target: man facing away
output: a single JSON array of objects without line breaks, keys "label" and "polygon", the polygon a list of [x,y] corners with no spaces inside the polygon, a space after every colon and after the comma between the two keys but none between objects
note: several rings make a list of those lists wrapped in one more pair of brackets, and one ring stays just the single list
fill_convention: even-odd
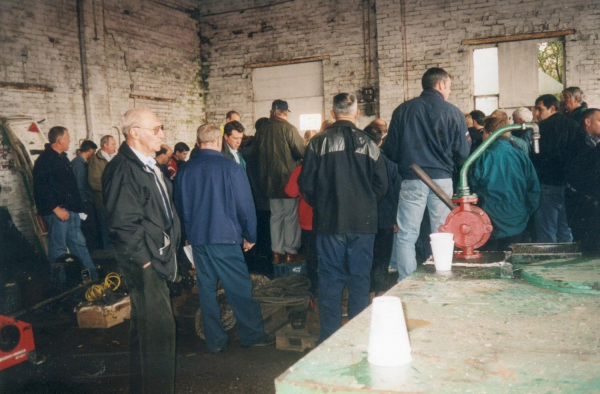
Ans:
[{"label": "man facing away", "polygon": [[108,249],[108,228],[106,222],[106,212],[103,201],[102,192],[102,183],[101,179],[106,166],[112,159],[115,155],[116,149],[116,141],[111,135],[106,135],[101,138],[100,144],[101,149],[94,154],[89,160],[88,179],[90,185],[94,190],[94,198],[96,213],[98,224],[98,229],[100,236],[100,244],[103,249]]},{"label": "man facing away", "polygon": [[274,343],[274,337],[264,335],[260,304],[252,296],[252,283],[240,245],[246,252],[256,244],[256,214],[249,182],[245,172],[242,167],[233,161],[225,158],[221,153],[223,141],[220,129],[216,124],[210,123],[200,126],[197,132],[197,141],[200,148],[198,155],[190,160],[176,178],[176,200],[178,209],[182,216],[188,243],[192,245],[195,264],[203,327],[207,345],[212,353],[221,353],[227,344],[228,336],[221,323],[221,314],[217,298],[217,286],[220,279],[238,324],[242,346],[266,346]]},{"label": "man facing away", "polygon": [[258,158],[260,167],[260,184],[269,200],[271,214],[270,225],[273,263],[302,261],[303,257],[297,254],[301,243],[301,230],[299,226],[297,211],[299,202],[298,198],[291,198],[286,195],[285,188],[292,172],[300,163],[304,155],[305,144],[297,129],[287,121],[289,110],[287,101],[275,100],[272,104],[271,115],[269,122],[261,126],[257,131],[255,138],[253,155]]},{"label": "man facing away", "polygon": [[227,158],[234,161],[242,166],[245,172],[246,170],[246,163],[241,154],[238,150],[243,139],[245,130],[242,124],[238,121],[232,121],[225,124],[224,128],[222,149],[221,153]]},{"label": "man facing away", "polygon": [[[470,184],[474,192],[478,195],[481,208],[489,215],[494,228],[489,242],[485,245],[487,249],[497,251],[502,250],[509,251],[509,244],[524,242],[523,235],[530,217],[538,209],[540,197],[540,187],[536,172],[527,154],[514,144],[508,131],[500,136],[480,157],[474,164],[469,176]],[[485,120],[483,138],[484,142],[497,129],[508,124],[508,120],[495,117],[490,117]]]},{"label": "man facing away", "polygon": [[313,207],[313,230],[317,235],[317,247],[319,258],[319,307],[320,329],[319,342],[323,341],[341,327],[341,306],[343,289],[347,284],[349,293],[347,316],[351,319],[360,313],[369,303],[370,274],[373,258],[373,247],[378,225],[377,202],[385,196],[388,186],[386,167],[378,146],[371,137],[356,127],[359,112],[356,97],[345,92],[334,96],[332,115],[337,122],[312,138],[308,145],[302,170],[298,182],[300,192],[309,205]]},{"label": "man facing away", "polygon": [[[512,116],[514,124],[530,123],[533,119],[533,113],[529,109],[524,107],[520,107],[513,112]],[[522,139],[526,144],[528,148],[528,153],[531,153],[531,149],[532,131],[530,128],[525,130],[515,130],[511,133],[514,137]]]},{"label": "man facing away", "polygon": [[103,194],[115,255],[131,297],[131,322],[129,343],[130,357],[130,392],[157,393],[173,393],[175,370],[175,327],[167,282],[180,280],[177,270],[176,254],[180,241],[180,223],[172,201],[172,182],[161,173],[154,158],[155,152],[160,150],[161,143],[165,136],[160,120],[150,110],[139,108],[128,110],[123,117],[122,132],[126,139],[119,149],[119,153],[107,166],[102,177]]},{"label": "man facing away", "polygon": [[71,163],[82,203],[81,211],[88,216],[80,226],[86,239],[87,246],[93,249],[97,247],[97,233],[96,228],[97,224],[94,206],[94,191],[91,187],[88,181],[88,163],[90,159],[95,153],[97,149],[97,145],[92,140],[84,140],[81,144],[78,155],[71,161]]},{"label": "man facing away", "polygon": [[[42,216],[49,229],[48,240],[48,257],[51,267],[51,279],[54,280],[54,264],[61,255],[67,253],[67,249],[81,260],[85,268],[90,270],[92,278],[96,279],[98,275],[86,245],[85,239],[81,231],[81,219],[82,205],[76,179],[71,165],[66,154],[70,144],[70,136],[66,127],[56,126],[51,128],[48,134],[49,142],[34,164],[33,173],[33,179],[34,197],[37,208],[37,213]],[[67,280],[65,272],[61,271],[58,278],[62,284]]]},{"label": "man facing away", "polygon": [[565,202],[565,186],[566,182],[565,169],[576,155],[575,149],[578,145],[578,136],[581,136],[578,124],[559,112],[559,102],[553,95],[547,94],[539,97],[535,103],[535,113],[539,122],[540,136],[540,154],[532,154],[531,158],[537,173],[541,187],[541,195],[539,208],[535,215],[536,242],[542,243],[573,242],[572,233],[568,223]]},{"label": "man facing away", "polygon": [[418,164],[434,181],[441,189],[449,195],[453,193],[452,173],[455,166],[460,167],[469,154],[470,148],[469,136],[464,115],[458,108],[446,101],[450,95],[452,80],[447,72],[439,68],[433,68],[426,71],[422,78],[423,91],[420,96],[402,104],[394,111],[390,126],[388,140],[383,148],[388,158],[398,164],[402,179],[398,212],[398,222],[399,230],[396,236],[396,248],[399,276],[399,280],[403,279],[417,268],[415,246],[426,206],[430,217],[431,231],[437,232],[439,226],[443,224],[450,211],[448,207],[417,177],[409,166],[414,163]]}]

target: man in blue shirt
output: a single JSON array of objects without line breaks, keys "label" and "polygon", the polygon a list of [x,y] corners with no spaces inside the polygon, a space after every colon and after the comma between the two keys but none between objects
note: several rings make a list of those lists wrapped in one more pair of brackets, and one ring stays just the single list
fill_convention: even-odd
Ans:
[{"label": "man in blue shirt", "polygon": [[399,280],[403,279],[417,268],[415,244],[419,236],[419,232],[425,209],[428,209],[432,231],[437,232],[438,227],[443,224],[450,210],[415,174],[410,167],[415,162],[449,195],[453,195],[452,174],[455,167],[459,167],[469,155],[471,144],[465,118],[461,111],[455,106],[447,102],[451,90],[452,80],[447,72],[439,68],[430,68],[422,77],[423,92],[417,97],[400,105],[393,113],[386,144],[382,147],[387,157],[397,163],[403,180],[401,186],[398,210],[398,221],[399,231],[396,235],[396,248],[399,276]]},{"label": "man in blue shirt", "polygon": [[182,216],[188,243],[192,245],[205,338],[211,353],[221,353],[227,344],[228,337],[222,325],[220,309],[217,300],[217,284],[220,279],[237,322],[242,346],[266,346],[274,343],[274,338],[264,334],[260,304],[252,298],[252,283],[240,245],[247,251],[253,247],[256,241],[256,214],[249,182],[244,169],[237,163],[224,157],[221,153],[223,140],[219,126],[210,122],[199,127],[196,140],[201,150],[179,172],[175,179],[177,191],[175,195],[177,207]]}]

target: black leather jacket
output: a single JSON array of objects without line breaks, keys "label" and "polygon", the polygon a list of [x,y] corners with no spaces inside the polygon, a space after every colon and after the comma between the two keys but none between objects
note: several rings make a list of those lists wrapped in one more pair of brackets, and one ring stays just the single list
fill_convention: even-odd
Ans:
[{"label": "black leather jacket", "polygon": [[306,150],[303,166],[298,182],[302,196],[313,209],[313,230],[320,234],[361,233],[376,233],[378,224],[377,202],[385,197],[388,187],[388,179],[385,164],[379,148],[371,138],[349,121],[338,121],[321,133],[312,138]]},{"label": "black leather jacket", "polygon": [[161,194],[157,186],[154,176],[138,158],[127,144],[123,143],[119,150],[119,154],[109,162],[102,176],[103,197],[107,213],[107,221],[111,236],[111,243],[115,246],[116,252],[126,259],[141,266],[151,261],[154,268],[161,276],[172,282],[177,275],[176,252],[180,243],[181,227],[173,202],[172,184],[168,177],[164,177],[173,216],[173,222],[168,218]]}]

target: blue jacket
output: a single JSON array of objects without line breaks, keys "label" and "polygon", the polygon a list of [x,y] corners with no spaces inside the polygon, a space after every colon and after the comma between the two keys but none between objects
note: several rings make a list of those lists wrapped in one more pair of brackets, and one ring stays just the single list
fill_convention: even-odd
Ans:
[{"label": "blue jacket", "polygon": [[219,152],[207,149],[201,149],[197,155],[191,159],[179,170],[175,179],[175,204],[182,219],[188,242],[192,245],[223,244],[242,244],[243,238],[252,243],[256,242],[256,229],[257,225],[255,208],[248,179],[243,168],[234,161],[227,159]]},{"label": "blue jacket", "polygon": [[390,125],[388,136],[383,147],[384,152],[389,159],[398,164],[400,173],[403,180],[413,180],[418,178],[410,168],[410,164],[417,163],[432,179],[447,179],[452,178],[454,166],[459,167],[469,155],[471,143],[465,117],[457,107],[445,101],[441,93],[435,90],[429,89],[423,91],[419,97],[409,100],[401,105],[394,111]]},{"label": "blue jacket", "polygon": [[493,239],[500,239],[520,234],[525,230],[529,218],[537,209],[539,205],[541,189],[535,169],[531,161],[523,151],[512,145],[508,138],[500,137],[478,158],[471,170],[469,180],[471,186],[480,199],[478,205],[489,215],[494,227],[491,237]]},{"label": "blue jacket", "polygon": [[82,203],[94,203],[94,191],[91,187],[88,181],[88,163],[81,155],[77,155],[71,162],[72,168],[74,173],[81,199]]}]

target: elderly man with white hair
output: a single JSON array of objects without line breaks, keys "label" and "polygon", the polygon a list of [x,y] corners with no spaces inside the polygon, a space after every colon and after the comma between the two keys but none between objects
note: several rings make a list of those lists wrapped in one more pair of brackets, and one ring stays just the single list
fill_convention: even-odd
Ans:
[{"label": "elderly man with white hair", "polygon": [[176,282],[180,280],[177,270],[176,257],[177,248],[180,242],[180,223],[172,201],[172,184],[156,165],[155,152],[160,150],[165,135],[161,121],[150,110],[139,108],[128,110],[123,117],[122,132],[126,139],[119,149],[118,155],[108,163],[102,177],[103,198],[107,212],[108,225],[112,238],[115,255],[131,297],[131,323],[129,344],[130,354],[130,392],[157,393],[173,393],[175,372],[175,325],[172,312],[167,281]]},{"label": "elderly man with white hair", "polygon": [[356,127],[359,112],[356,98],[353,94],[341,93],[334,96],[332,115],[336,120],[332,125],[312,138],[307,147],[303,166],[298,182],[300,192],[308,204],[313,207],[313,229],[316,233],[317,247],[319,259],[319,291],[320,343],[341,327],[341,306],[343,289],[347,284],[349,295],[347,316],[351,319],[369,305],[370,274],[373,258],[374,242],[378,227],[377,202],[383,199],[388,189],[388,178],[385,163],[379,148],[373,138]]},{"label": "elderly man with white hair", "polygon": [[[520,107],[513,112],[512,117],[514,124],[529,123],[533,121],[533,115],[532,111],[524,107]],[[512,136],[524,140],[529,148],[529,152],[531,151],[531,147],[532,131],[529,129],[525,130],[518,130],[511,132]]]}]

